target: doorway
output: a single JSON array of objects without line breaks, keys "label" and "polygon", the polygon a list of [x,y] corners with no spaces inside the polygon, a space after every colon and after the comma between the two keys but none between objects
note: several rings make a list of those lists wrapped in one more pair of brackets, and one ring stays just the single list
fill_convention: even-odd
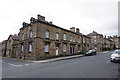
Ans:
[{"label": "doorway", "polygon": [[56,48],[56,56],[58,56],[59,52],[59,48],[57,46]]}]

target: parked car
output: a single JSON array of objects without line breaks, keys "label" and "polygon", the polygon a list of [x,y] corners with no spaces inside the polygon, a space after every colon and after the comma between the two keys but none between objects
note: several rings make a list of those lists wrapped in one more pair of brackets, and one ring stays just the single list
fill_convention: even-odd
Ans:
[{"label": "parked car", "polygon": [[112,53],[111,58],[111,62],[120,62],[120,49],[119,49],[117,50],[116,50]]},{"label": "parked car", "polygon": [[96,50],[90,50],[84,54],[87,56],[96,55]]}]

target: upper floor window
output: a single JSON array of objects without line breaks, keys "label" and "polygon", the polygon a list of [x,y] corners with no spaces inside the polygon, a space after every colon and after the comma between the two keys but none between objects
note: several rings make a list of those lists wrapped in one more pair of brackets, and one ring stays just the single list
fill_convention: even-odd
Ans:
[{"label": "upper floor window", "polygon": [[85,38],[83,38],[83,43],[85,43]]},{"label": "upper floor window", "polygon": [[32,38],[32,30],[30,30],[29,37]]},{"label": "upper floor window", "polygon": [[45,32],[45,38],[49,39],[50,33],[48,30]]},{"label": "upper floor window", "polygon": [[80,43],[80,37],[78,37],[78,43]]},{"label": "upper floor window", "polygon": [[56,33],[56,40],[59,40],[59,33]]},{"label": "upper floor window", "polygon": [[96,42],[96,40],[93,41]]},{"label": "upper floor window", "polygon": [[73,42],[75,42],[75,36],[73,36]]},{"label": "upper floor window", "polygon": [[24,33],[22,33],[22,40],[24,40]]},{"label": "upper floor window", "polygon": [[66,40],[66,34],[64,32],[63,36],[63,40]]},{"label": "upper floor window", "polygon": [[29,43],[29,47],[28,51],[31,52],[32,52],[32,43]]},{"label": "upper floor window", "polygon": [[49,44],[45,44],[44,48],[44,52],[47,53],[49,52]]},{"label": "upper floor window", "polygon": [[96,38],[96,36],[93,37]]},{"label": "upper floor window", "polygon": [[73,36],[71,34],[70,36],[70,41],[72,41],[73,40]]}]

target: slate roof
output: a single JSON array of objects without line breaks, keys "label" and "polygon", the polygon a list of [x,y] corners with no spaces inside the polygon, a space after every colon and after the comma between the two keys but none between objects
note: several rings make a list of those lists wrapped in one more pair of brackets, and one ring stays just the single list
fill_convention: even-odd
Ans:
[{"label": "slate roof", "polygon": [[96,32],[97,31],[92,31],[94,32],[87,34],[87,36],[93,36],[98,35],[103,36],[103,35]]}]

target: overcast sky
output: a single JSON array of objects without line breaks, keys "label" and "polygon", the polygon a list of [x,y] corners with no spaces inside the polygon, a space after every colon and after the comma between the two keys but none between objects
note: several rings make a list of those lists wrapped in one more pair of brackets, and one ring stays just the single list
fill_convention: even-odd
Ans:
[{"label": "overcast sky", "polygon": [[37,18],[37,14],[39,14],[45,16],[47,21],[52,21],[53,23],[54,24],[63,28],[68,29],[71,27],[73,27],[80,28],[80,32],[84,34],[86,34],[90,33],[94,30],[101,34],[110,36],[111,35],[117,35],[118,33],[118,0],[1,0],[0,5],[0,41],[4,40],[8,38],[9,34],[13,34],[18,33],[20,28],[22,27],[22,23],[25,22],[29,23],[30,18],[33,17]]}]

